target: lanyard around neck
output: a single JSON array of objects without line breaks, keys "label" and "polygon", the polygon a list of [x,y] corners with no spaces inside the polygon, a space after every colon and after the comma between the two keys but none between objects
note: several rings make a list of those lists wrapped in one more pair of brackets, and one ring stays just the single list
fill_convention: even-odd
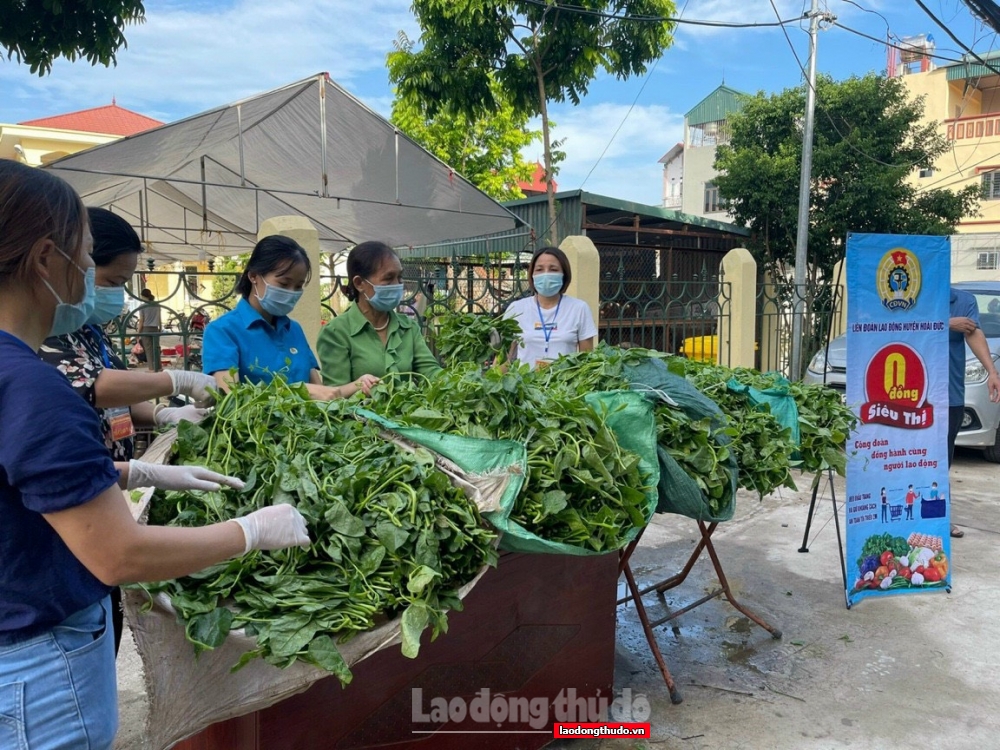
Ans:
[{"label": "lanyard around neck", "polygon": [[555,329],[559,311],[561,305],[562,295],[560,295],[551,323],[546,323],[543,316],[541,307],[537,297],[535,296],[536,306],[545,342],[545,353],[547,354],[549,350],[549,344],[552,332]]},{"label": "lanyard around neck", "polygon": [[98,344],[99,349],[104,366],[108,369],[113,369],[113,367],[104,340],[101,329],[95,325],[91,324],[87,326],[93,334]]}]

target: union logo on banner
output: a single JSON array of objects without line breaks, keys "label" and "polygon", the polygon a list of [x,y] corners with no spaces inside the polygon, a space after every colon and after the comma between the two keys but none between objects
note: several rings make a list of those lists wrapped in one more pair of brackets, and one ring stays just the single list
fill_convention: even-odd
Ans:
[{"label": "union logo on banner", "polygon": [[865,374],[866,402],[862,405],[860,417],[862,423],[876,423],[907,429],[925,429],[933,425],[933,406],[926,403],[928,383],[926,367],[920,354],[908,345],[900,343],[894,343],[879,349],[869,362]]},{"label": "union logo on banner", "polygon": [[884,305],[891,310],[906,310],[913,306],[920,292],[922,281],[920,264],[915,254],[903,247],[897,247],[886,253],[878,265],[877,276],[877,289]]}]

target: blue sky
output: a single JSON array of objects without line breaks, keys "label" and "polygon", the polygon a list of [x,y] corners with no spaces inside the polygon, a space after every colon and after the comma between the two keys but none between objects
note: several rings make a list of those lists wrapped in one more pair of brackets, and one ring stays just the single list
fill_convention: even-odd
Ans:
[{"label": "blue sky", "polygon": [[[115,97],[119,105],[168,122],[327,70],[333,79],[374,109],[387,116],[392,98],[384,67],[385,56],[400,30],[415,39],[419,33],[409,9],[410,0],[313,0],[307,4],[290,0],[147,0],[145,24],[125,29],[129,47],[119,53],[118,66],[110,69],[58,60],[50,76],[39,78],[14,61],[0,60],[0,122],[12,123],[107,104]],[[799,84],[802,76],[780,28],[720,29],[680,26],[673,44],[649,75],[622,82],[605,76],[595,82],[581,106],[554,105],[551,115],[568,156],[557,179],[562,190],[577,188],[653,205],[661,201],[661,166],[656,162],[682,135],[683,115],[721,82],[745,92],[776,91]],[[959,49],[911,0],[826,0],[820,4],[845,25],[882,39],[888,26],[897,37],[931,32],[942,55],[960,57]],[[885,47],[835,27],[820,33],[818,70],[839,79],[885,69]],[[750,23],[776,20],[769,0],[677,0],[684,17]],[[924,0],[928,7],[966,43],[982,53],[1000,46],[996,34],[974,19],[960,0]],[[803,0],[773,0],[782,19],[800,16],[810,3]],[[786,27],[802,61],[806,58],[808,40],[804,22]],[[528,156],[541,159],[540,145]]]}]

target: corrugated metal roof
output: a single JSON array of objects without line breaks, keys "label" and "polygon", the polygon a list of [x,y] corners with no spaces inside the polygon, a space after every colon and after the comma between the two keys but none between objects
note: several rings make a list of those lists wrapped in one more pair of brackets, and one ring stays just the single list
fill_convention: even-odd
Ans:
[{"label": "corrugated metal roof", "polygon": [[708,95],[685,115],[686,125],[691,126],[726,120],[728,115],[741,109],[743,100],[750,97],[750,95],[728,87],[723,84]]},{"label": "corrugated metal roof", "polygon": [[[990,75],[996,75],[1000,67],[1000,50],[980,54],[975,57],[969,54],[964,54],[962,58],[966,62],[948,66],[946,76],[948,81],[957,80],[963,80],[969,78],[977,78]],[[985,65],[976,61],[976,57],[989,64]]]},{"label": "corrugated metal roof", "polygon": [[946,77],[948,81],[959,80],[963,80],[971,78],[979,78],[984,76],[997,75],[996,70],[1000,70],[1000,61],[990,62],[993,70],[980,63],[965,63],[947,67]]},{"label": "corrugated metal roof", "polygon": [[[410,258],[428,258],[482,256],[497,253],[530,252],[545,242],[550,223],[546,195],[539,195],[503,203],[505,207],[522,220],[530,229],[521,228],[499,234],[446,243],[400,249],[400,256]],[[578,190],[556,193],[558,234],[560,238],[583,233],[583,207],[637,214],[641,216],[676,223],[694,230],[703,229],[739,236],[749,236],[749,230],[732,224],[650,205],[642,204]]]}]

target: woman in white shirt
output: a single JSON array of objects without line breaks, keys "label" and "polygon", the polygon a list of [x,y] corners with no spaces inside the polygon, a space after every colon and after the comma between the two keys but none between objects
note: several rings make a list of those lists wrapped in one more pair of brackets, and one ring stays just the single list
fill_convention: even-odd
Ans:
[{"label": "woman in white shirt", "polygon": [[503,317],[516,319],[521,327],[521,340],[512,347],[511,358],[528,364],[534,369],[545,366],[560,356],[593,349],[598,331],[589,307],[584,301],[564,294],[571,281],[570,264],[564,252],[556,247],[548,246],[536,250],[529,265],[529,283],[534,295],[510,303]]}]

